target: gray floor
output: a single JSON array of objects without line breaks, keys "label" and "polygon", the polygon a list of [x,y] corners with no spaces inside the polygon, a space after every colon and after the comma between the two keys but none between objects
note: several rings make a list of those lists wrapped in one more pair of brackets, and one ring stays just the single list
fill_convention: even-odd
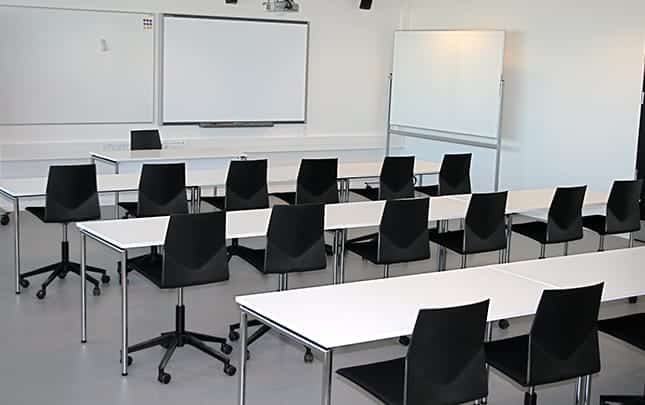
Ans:
[{"label": "gray floor", "polygon": [[[220,364],[189,348],[179,349],[167,370],[174,377],[169,386],[163,386],[156,381],[156,369],[162,349],[152,349],[137,354],[128,378],[121,378],[118,359],[120,339],[119,290],[115,278],[99,298],[89,295],[89,343],[81,346],[79,335],[79,280],[73,275],[52,284],[44,301],[36,300],[35,293],[40,280],[33,280],[31,287],[18,296],[13,293],[12,227],[0,227],[0,248],[3,270],[0,274],[0,313],[2,336],[0,350],[0,403],[13,405],[45,403],[49,405],[64,404],[236,404],[237,378],[225,377]],[[254,345],[248,371],[248,405],[317,404],[320,398],[321,366],[319,360],[309,366],[302,361],[303,348],[272,333]],[[263,276],[238,259],[232,259],[230,281],[219,285],[189,289],[186,293],[188,328],[206,333],[226,335],[228,324],[239,320],[233,297],[238,294],[272,290],[277,287],[277,279]],[[134,343],[173,328],[175,296],[174,292],[162,292],[140,277],[132,275],[130,286],[130,342]],[[601,341],[603,371],[595,377],[593,384],[594,403],[598,403],[598,394],[613,392],[641,392],[645,379],[645,354],[603,335]],[[60,227],[38,223],[30,214],[24,214],[23,229],[23,271],[58,259]],[[335,367],[390,358],[404,354],[404,349],[393,340],[341,350],[335,357]],[[490,404],[522,404],[522,391],[494,372],[490,382]],[[333,382],[333,404],[376,404],[368,395],[336,376]],[[541,388],[538,392],[540,404],[565,404],[573,401],[573,386],[564,384]],[[379,277],[382,270],[350,254],[347,261],[347,276],[350,281]],[[116,255],[89,241],[88,263],[109,269],[114,277]],[[331,270],[291,276],[289,285],[293,288],[331,283]],[[532,242],[515,235],[513,242],[513,261],[534,258],[540,249]],[[645,310],[644,299],[638,304],[616,303],[602,307],[602,317]],[[435,258],[426,262],[391,268],[394,276],[435,271]],[[593,251],[598,243],[594,235],[588,233],[584,240],[571,246],[573,255]],[[509,331],[495,330],[495,338],[526,332],[530,319],[514,320]],[[470,266],[495,263],[497,254],[479,256],[470,260]],[[72,257],[78,258],[78,234],[74,230],[71,234]],[[608,248],[620,248],[627,244],[623,239],[608,240]],[[447,266],[454,269],[458,264],[457,257],[451,255]],[[561,255],[561,248],[555,247],[548,252],[553,255]],[[238,346],[235,344],[234,363],[238,363]]]}]

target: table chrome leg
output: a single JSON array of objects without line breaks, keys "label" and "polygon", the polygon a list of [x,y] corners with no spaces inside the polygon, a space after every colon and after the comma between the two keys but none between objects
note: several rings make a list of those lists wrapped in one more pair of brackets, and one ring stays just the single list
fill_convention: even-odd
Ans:
[{"label": "table chrome leg", "polygon": [[80,238],[80,262],[80,279],[81,301],[81,342],[86,344],[87,340],[87,318],[86,295],[86,235],[83,233],[81,233]]},{"label": "table chrome leg", "polygon": [[127,251],[123,251],[121,259],[122,263],[121,301],[122,307],[122,336],[121,359],[121,370],[122,376],[127,376],[128,362],[128,303],[127,288],[128,284],[127,269],[127,264],[128,256]]},{"label": "table chrome leg", "polygon": [[508,214],[507,218],[507,240],[506,255],[505,262],[508,263],[511,261],[511,253],[512,233],[513,216]]},{"label": "table chrome leg", "polygon": [[574,398],[574,404],[577,405],[581,405],[582,393],[583,385],[583,378],[585,377],[578,377],[576,380]]},{"label": "table chrome leg", "polygon": [[347,230],[343,229],[340,234],[339,249],[339,275],[340,273],[339,281],[341,284],[345,284],[345,245],[347,237]]},{"label": "table chrome leg", "polygon": [[[119,219],[119,193],[118,191],[114,193],[115,202],[114,200],[114,219]],[[115,174],[119,174],[119,164],[115,162],[115,167],[114,172]]]},{"label": "table chrome leg", "polygon": [[330,350],[323,352],[323,373],[322,392],[321,405],[331,405],[331,390],[332,386],[333,366],[333,352]]},{"label": "table chrome leg", "polygon": [[591,395],[592,381],[592,377],[590,374],[583,378],[585,379],[584,386],[584,393],[585,391],[583,402],[581,402],[585,405],[591,405],[591,400],[592,402]]},{"label": "table chrome leg", "polygon": [[201,212],[201,187],[197,186],[195,189],[196,195],[196,212],[199,213]]},{"label": "table chrome leg", "polygon": [[569,252],[569,244],[568,242],[564,242],[563,253],[564,256],[568,256]]},{"label": "table chrome leg", "polygon": [[247,358],[246,354],[247,350],[247,324],[248,316],[245,311],[241,311],[240,322],[240,340],[241,344],[240,349],[240,366],[238,371],[239,377],[239,393],[238,391],[239,399],[239,405],[245,405],[246,397],[246,370]]},{"label": "table chrome leg", "polygon": [[629,234],[629,242],[628,246],[629,248],[633,248],[634,244],[634,233],[632,232],[630,233]]},{"label": "table chrome leg", "polygon": [[333,236],[333,242],[332,246],[333,252],[333,284],[339,284],[339,237],[340,231],[335,229]]},{"label": "table chrome leg", "polygon": [[20,256],[20,212],[19,199],[15,198],[13,202],[14,216],[14,259],[15,291],[16,295],[21,293],[20,277],[21,275]]}]

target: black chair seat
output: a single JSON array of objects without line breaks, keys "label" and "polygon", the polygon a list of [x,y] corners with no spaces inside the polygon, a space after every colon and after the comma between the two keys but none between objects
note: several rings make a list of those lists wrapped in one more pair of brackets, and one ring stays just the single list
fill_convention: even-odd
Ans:
[{"label": "black chair seat", "polygon": [[369,200],[375,201],[379,200],[379,189],[374,187],[368,187],[364,188],[356,189],[351,189],[350,191],[363,197]]},{"label": "black chair seat", "polygon": [[639,313],[606,320],[599,321],[599,330],[603,332],[628,343],[645,351],[645,313]]},{"label": "black chair seat", "polygon": [[421,186],[415,187],[415,191],[431,196],[439,196],[439,186],[437,185],[432,185],[428,186]]},{"label": "black chair seat", "polygon": [[138,212],[138,203],[136,202],[120,202],[118,205],[125,211],[127,215],[132,217],[136,217]]},{"label": "black chair seat", "polygon": [[164,288],[162,282],[163,259],[160,254],[148,254],[137,257],[128,260],[128,267],[139,273],[158,287],[160,288]]},{"label": "black chair seat", "polygon": [[386,405],[402,405],[404,401],[405,363],[405,358],[399,358],[393,360],[347,368],[337,370],[337,373],[351,381],[367,391]]},{"label": "black chair seat", "polygon": [[486,343],[486,353],[487,363],[501,372],[522,386],[527,386],[527,367],[529,348],[529,335],[523,335],[515,337]]},{"label": "black chair seat", "polygon": [[272,196],[278,198],[291,205],[295,205],[296,196],[296,192],[278,192],[280,193],[275,193],[269,194]]},{"label": "black chair seat", "polygon": [[45,218],[46,208],[44,207],[26,207],[26,211],[27,211],[34,215],[42,221],[44,222],[48,222]]},{"label": "black chair seat", "polygon": [[583,217],[583,226],[601,235],[607,235],[606,228],[606,217],[602,215],[592,215],[590,216]]},{"label": "black chair seat", "polygon": [[224,196],[216,196],[214,197],[202,197],[201,200],[213,206],[218,209],[223,210],[225,210],[226,205]]},{"label": "black chair seat", "polygon": [[512,231],[534,240],[542,244],[546,244],[550,242],[547,241],[547,224],[543,222],[537,221],[530,222],[519,224],[512,224]]},{"label": "black chair seat", "polygon": [[[428,230],[429,236],[429,240],[434,243],[449,249],[457,253],[461,254],[465,254],[463,246],[464,242],[464,231],[462,230],[442,232],[439,232],[435,229]],[[470,253],[479,253],[477,252],[467,252]]]},{"label": "black chair seat", "polygon": [[347,250],[351,251],[374,264],[379,264],[377,255],[378,249],[378,234],[371,234],[361,238],[356,238],[359,240],[351,242],[346,245]]}]

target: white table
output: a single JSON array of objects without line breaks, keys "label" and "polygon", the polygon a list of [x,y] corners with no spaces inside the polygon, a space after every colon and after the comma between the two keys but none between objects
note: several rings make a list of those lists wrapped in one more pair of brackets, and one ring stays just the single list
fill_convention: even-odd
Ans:
[{"label": "white table", "polygon": [[115,175],[119,173],[121,164],[132,163],[162,163],[194,161],[223,159],[227,160],[234,159],[245,158],[246,154],[242,151],[229,149],[217,148],[170,148],[170,149],[123,151],[97,152],[91,152],[90,156],[92,163],[101,162],[113,166]]},{"label": "white table", "polygon": [[408,335],[412,332],[419,309],[448,307],[467,304],[487,299],[491,299],[488,317],[489,324],[498,320],[535,314],[542,293],[545,289],[575,287],[605,282],[603,302],[645,294],[645,274],[642,270],[642,264],[645,259],[645,248],[631,249],[482,267],[470,269],[377,280],[339,285],[302,289],[276,293],[268,293],[235,297],[241,311],[241,361],[239,371],[239,405],[246,403],[246,349],[247,331],[245,326],[250,316],[304,345],[322,352],[323,358],[322,405],[331,404],[331,384],[333,368],[333,353],[337,348]]},{"label": "white table", "polygon": [[[81,342],[87,342],[86,291],[85,287],[86,273],[86,245],[88,237],[110,248],[120,255],[122,263],[127,263],[128,250],[164,245],[169,217],[160,217],[84,222],[77,224],[81,234]],[[385,204],[384,200],[361,202],[330,204],[325,207],[325,230],[335,232],[333,271],[333,283],[344,281],[344,233],[348,229],[375,226],[379,224]],[[226,239],[236,239],[266,236],[271,213],[271,208],[265,209],[227,212]],[[464,202],[448,197],[439,197],[431,200],[428,217],[432,221],[464,211]],[[123,280],[121,284],[122,300],[122,374],[127,376],[127,271],[122,271]]]}]

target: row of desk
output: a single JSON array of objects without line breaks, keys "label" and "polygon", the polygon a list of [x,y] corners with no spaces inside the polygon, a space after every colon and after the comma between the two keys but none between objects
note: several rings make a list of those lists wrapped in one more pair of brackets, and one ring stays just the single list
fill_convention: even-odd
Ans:
[{"label": "row of desk", "polygon": [[[543,291],[547,289],[571,288],[605,282],[602,301],[607,302],[645,294],[645,272],[642,264],[645,260],[645,247],[480,267],[469,269],[369,281],[237,297],[236,301],[240,308],[242,325],[246,325],[248,317],[253,317],[299,343],[322,353],[323,367],[321,404],[330,405],[333,369],[333,353],[339,348],[403,336],[411,335],[418,312],[422,309],[458,306],[491,299],[488,315],[489,331],[493,322],[503,319],[534,315]],[[241,339],[239,377],[239,405],[246,404],[246,352],[247,330],[241,326]]]},{"label": "row of desk", "polygon": [[[81,234],[81,339],[84,343],[87,339],[87,318],[85,280],[86,247],[88,238],[93,240],[115,251],[124,264],[127,260],[129,250],[164,245],[169,216],[149,218],[85,222],[77,224]],[[327,205],[325,211],[325,230],[334,232],[333,284],[342,284],[345,278],[344,243],[348,230],[375,226],[379,225],[385,204],[385,201],[366,201],[364,202],[350,202]],[[227,212],[226,239],[240,239],[266,236],[271,213],[271,209]],[[509,191],[507,210],[509,218],[515,214],[548,208],[555,190],[551,189]],[[428,222],[445,221],[464,218],[468,207],[468,196],[447,196],[430,199]],[[122,374],[127,375],[128,317],[128,284],[124,281],[121,286],[122,306]],[[586,207],[607,203],[607,193],[588,192],[584,203]]]},{"label": "row of desk", "polygon": [[[10,201],[13,207],[14,217],[14,256],[15,290],[16,294],[21,293],[20,280],[20,220],[21,200],[40,198],[44,198],[46,194],[47,176],[37,178],[26,178],[4,179],[0,180],[0,195]],[[349,186],[351,181],[366,180],[378,177],[381,169],[381,162],[340,162],[338,166],[339,189],[341,193],[341,201],[347,201],[349,197]],[[226,184],[227,170],[223,169],[215,170],[186,170],[186,185],[195,208],[200,204],[201,189],[205,187],[222,187]],[[127,174],[113,174],[97,175],[97,188],[99,193],[115,194],[114,215],[118,218],[119,209],[118,205],[119,193],[138,191],[140,173],[129,173]],[[269,184],[287,183],[292,184],[296,181],[299,167],[296,163],[292,165],[278,166],[269,165],[267,175]],[[163,162],[172,161],[172,157],[187,159],[187,155],[180,155],[176,152],[162,154],[163,151],[136,151],[127,153],[142,161]],[[439,170],[439,165],[433,162],[423,161],[416,161],[414,172],[417,176],[437,174]],[[204,152],[204,156],[214,158],[212,152]],[[152,159],[154,153],[159,154],[159,159]],[[145,152],[137,155],[137,152]],[[193,154],[191,158],[197,158]]]}]

